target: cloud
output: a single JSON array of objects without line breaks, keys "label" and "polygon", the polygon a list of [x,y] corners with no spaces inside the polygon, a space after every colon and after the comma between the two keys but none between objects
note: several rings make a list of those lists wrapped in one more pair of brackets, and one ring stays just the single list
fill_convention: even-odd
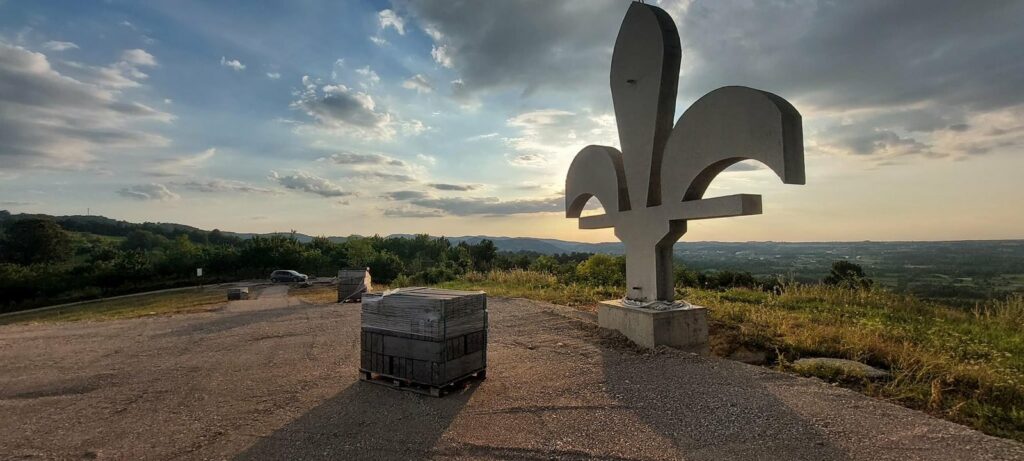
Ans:
[{"label": "cloud", "polygon": [[297,171],[290,175],[281,175],[275,171],[271,171],[270,179],[278,183],[282,186],[288,189],[311,193],[325,197],[341,197],[353,195],[351,192],[344,191],[341,187],[326,179],[301,171]]},{"label": "cloud", "polygon": [[157,66],[157,61],[153,55],[141,49],[132,49],[123,51],[121,58],[122,62],[137,66]]},{"label": "cloud", "polygon": [[347,176],[351,178],[372,179],[377,179],[402,183],[406,183],[417,182],[416,178],[408,174],[394,173],[389,173],[376,170],[369,170],[367,171],[360,171],[353,175]]},{"label": "cloud", "polygon": [[479,2],[468,8],[454,8],[447,0],[410,0],[407,4],[408,14],[433,41],[431,56],[439,65],[456,70],[462,82],[461,89],[470,95],[492,90],[509,90],[531,92],[539,89],[574,90],[598,85],[607,91],[608,63],[618,28],[628,4],[613,0],[592,0],[576,2],[555,2],[543,0],[532,0],[521,2]]},{"label": "cloud", "polygon": [[210,159],[216,155],[216,148],[209,148],[197,154],[191,155],[186,155],[174,158],[159,160],[156,166],[149,173],[156,176],[170,176],[186,174],[198,169]]},{"label": "cloud", "polygon": [[416,155],[417,159],[425,164],[430,165],[435,165],[437,162],[437,158],[431,155],[421,153]]},{"label": "cloud", "polygon": [[422,94],[425,93],[429,93],[433,91],[433,87],[427,78],[421,74],[415,74],[415,75],[406,80],[402,83],[402,87],[407,89],[414,90],[418,93]]},{"label": "cloud", "polygon": [[361,83],[362,86],[367,87],[375,85],[379,83],[380,79],[379,75],[368,66],[366,66],[358,69],[357,68],[355,72],[360,75],[364,79]]},{"label": "cloud", "polygon": [[443,197],[441,198],[428,198],[411,200],[410,203],[421,207],[440,210],[448,214],[458,216],[468,216],[477,215],[488,216],[552,212],[564,212],[564,199],[559,197],[502,201],[495,197]]},{"label": "cloud", "polygon": [[403,190],[401,191],[396,191],[385,193],[382,197],[389,200],[400,201],[404,201],[414,199],[424,199],[429,197],[429,195],[421,191],[409,190]]},{"label": "cloud", "polygon": [[233,69],[235,71],[242,71],[246,69],[246,65],[242,63],[236,59],[232,59],[228,60],[226,57],[222,56],[220,61],[220,65],[226,67]]},{"label": "cloud", "polygon": [[[880,160],[903,155],[934,157],[962,154],[947,149],[969,145],[980,133],[966,130],[956,143],[947,135],[951,126],[962,127],[968,119],[1017,110],[1024,105],[1024,30],[1015,19],[1024,16],[1023,3],[991,2],[974,6],[950,0],[941,0],[924,9],[915,2],[830,2],[815,0],[783,2],[660,2],[676,20],[683,48],[677,117],[690,102],[711,90],[726,85],[746,85],[771,91],[792,101],[803,114],[809,145],[822,144],[833,155],[853,155]],[[486,93],[513,91],[527,98],[540,91],[574,100],[574,111],[606,112],[610,109],[607,74],[617,30],[628,4],[616,1],[556,2],[533,0],[518,2],[482,2],[471,8],[451,8],[446,0],[408,0],[401,13],[431,37],[434,61],[453,68],[452,96],[471,101]],[[970,152],[1007,151],[1020,146],[1014,140],[1009,145],[987,142]],[[855,127],[864,133],[857,140],[844,128]],[[518,152],[549,157],[545,152]]]},{"label": "cloud", "polygon": [[428,210],[409,207],[401,207],[397,208],[384,209],[383,215],[387,217],[408,218],[424,218],[443,217],[444,213],[438,210]]},{"label": "cloud", "polygon": [[471,191],[479,189],[482,186],[475,184],[458,184],[436,183],[431,183],[427,185],[434,189],[444,191]]},{"label": "cloud", "polygon": [[39,202],[25,201],[12,201],[6,200],[4,201],[0,201],[0,206],[19,207],[34,206],[39,204]]},{"label": "cloud", "polygon": [[371,42],[378,46],[384,46],[388,44],[387,40],[379,36],[370,36],[369,39]]},{"label": "cloud", "polygon": [[489,133],[478,135],[473,136],[466,138],[466,141],[477,141],[487,139],[499,137],[499,133],[495,132],[491,132],[493,133]]},{"label": "cloud", "polygon": [[379,26],[382,31],[389,27],[393,28],[399,35],[405,35],[404,20],[398,16],[392,9],[386,9],[379,12],[378,15]]},{"label": "cloud", "polygon": [[138,200],[145,200],[166,201],[180,199],[179,195],[171,191],[165,185],[154,183],[149,184],[135,185],[120,189],[116,192],[121,196]]},{"label": "cloud", "polygon": [[542,109],[522,113],[510,118],[506,122],[507,126],[517,131],[517,135],[503,140],[514,152],[505,155],[507,162],[513,166],[535,168],[545,168],[565,171],[562,167],[568,168],[568,164],[578,151],[589,144],[618,145],[616,125],[611,115],[595,115],[587,113],[578,113],[554,109]]},{"label": "cloud", "polygon": [[297,95],[298,99],[292,102],[291,107],[301,110],[316,121],[323,128],[348,130],[377,137],[391,137],[394,133],[394,129],[391,125],[393,119],[391,114],[378,109],[372,97],[368,93],[352,90],[344,85],[319,84],[308,76],[304,76],[302,80],[304,88]]},{"label": "cloud", "polygon": [[281,74],[277,72],[266,72],[266,77],[272,80],[277,80],[281,78]]},{"label": "cloud", "polygon": [[[106,153],[115,149],[165,146],[169,141],[165,138],[136,127],[136,123],[149,121],[170,122],[173,116],[140,103],[123,100],[120,94],[99,84],[74,79],[53,69],[46,55],[0,42],[0,169],[17,168],[58,168],[81,167],[96,158],[97,153]],[[87,73],[92,69],[85,66],[83,71]]]},{"label": "cloud", "polygon": [[340,165],[385,165],[403,167],[407,165],[404,161],[380,154],[361,154],[349,152],[342,152],[333,154],[320,160],[327,160]]},{"label": "cloud", "polygon": [[139,49],[123,50],[119,61],[107,66],[93,66],[77,62],[67,61],[62,63],[80,74],[84,80],[96,85],[117,90],[137,87],[141,85],[140,81],[145,80],[149,77],[141,68],[158,66],[155,57],[144,50]]},{"label": "cloud", "polygon": [[443,45],[439,46],[432,46],[431,55],[435,62],[445,68],[451,68],[454,66],[451,52],[448,45]]},{"label": "cloud", "polygon": [[277,193],[273,189],[256,186],[246,182],[234,180],[215,179],[201,181],[197,180],[188,181],[175,184],[176,186],[204,193],[259,193],[268,194]]},{"label": "cloud", "polygon": [[78,45],[72,42],[62,41],[55,41],[51,40],[46,42],[42,45],[45,49],[58,52],[67,50],[72,49],[79,49]]}]

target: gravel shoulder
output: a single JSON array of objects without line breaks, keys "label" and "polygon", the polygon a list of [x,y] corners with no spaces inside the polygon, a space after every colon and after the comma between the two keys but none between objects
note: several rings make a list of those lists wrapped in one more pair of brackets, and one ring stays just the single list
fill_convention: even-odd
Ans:
[{"label": "gravel shoulder", "polygon": [[815,380],[793,376],[758,367],[674,351],[644,352],[574,316],[565,308],[528,300],[492,298],[489,302],[491,324],[488,378],[440,400],[358,381],[359,304],[309,305],[287,295],[286,287],[270,287],[255,300],[231,302],[212,312],[120,321],[2,326],[0,335],[0,458],[199,459],[689,459],[864,459],[1024,459],[1024,446]]}]

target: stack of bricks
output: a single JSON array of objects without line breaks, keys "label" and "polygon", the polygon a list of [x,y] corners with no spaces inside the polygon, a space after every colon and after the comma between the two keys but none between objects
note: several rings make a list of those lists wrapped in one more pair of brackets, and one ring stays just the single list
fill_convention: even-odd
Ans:
[{"label": "stack of bricks", "polygon": [[360,301],[363,293],[371,290],[371,277],[369,272],[369,268],[360,268],[358,269],[343,269],[338,271],[338,301],[339,303]]},{"label": "stack of bricks", "polygon": [[471,292],[425,288],[408,288],[387,294],[367,294],[362,298],[361,371],[369,377],[375,376],[438,388],[443,387],[472,375],[482,376],[486,370],[487,326],[486,293]]}]

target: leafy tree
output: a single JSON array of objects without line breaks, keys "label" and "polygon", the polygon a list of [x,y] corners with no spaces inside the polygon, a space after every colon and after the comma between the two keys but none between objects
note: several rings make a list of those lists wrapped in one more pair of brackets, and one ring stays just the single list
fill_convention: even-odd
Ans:
[{"label": "leafy tree", "polygon": [[471,256],[473,261],[474,269],[482,272],[490,270],[493,262],[497,254],[497,249],[493,241],[487,239],[483,239],[477,244],[469,246]]},{"label": "leafy tree", "polygon": [[839,260],[832,263],[830,274],[823,279],[824,284],[844,287],[854,289],[865,289],[873,286],[873,280],[866,277],[864,270],[861,266],[846,260]]},{"label": "leafy tree", "polygon": [[121,248],[128,251],[132,250],[149,251],[166,246],[170,241],[165,237],[146,230],[136,229],[129,233],[121,244]]},{"label": "leafy tree", "polygon": [[599,286],[621,286],[625,284],[625,258],[621,256],[612,256],[604,254],[595,254],[577,266],[576,271],[577,277],[582,281]]},{"label": "leafy tree", "polygon": [[51,219],[31,218],[18,220],[8,225],[0,249],[3,259],[22,265],[41,263],[52,263],[66,260],[70,255],[70,235]]},{"label": "leafy tree", "polygon": [[385,251],[376,254],[373,259],[369,261],[367,265],[370,269],[373,280],[378,280],[383,283],[387,283],[393,280],[403,272],[403,264],[400,258],[389,252]]}]

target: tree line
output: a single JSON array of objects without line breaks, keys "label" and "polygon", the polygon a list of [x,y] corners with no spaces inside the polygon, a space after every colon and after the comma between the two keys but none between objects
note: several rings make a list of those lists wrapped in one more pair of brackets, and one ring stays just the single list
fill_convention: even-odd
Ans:
[{"label": "tree line", "polygon": [[[625,286],[625,260],[622,256],[582,253],[548,255],[530,252],[500,252],[492,241],[452,244],[447,238],[422,235],[411,237],[350,236],[341,242],[318,236],[303,244],[294,234],[238,238],[217,230],[204,231],[182,226],[105,221],[64,223],[45,217],[11,218],[0,220],[0,311],[10,311],[63,302],[181,286],[267,277],[272,270],[292,269],[314,276],[334,276],[339,268],[368,267],[375,282],[405,285],[438,283],[458,278],[469,272],[520,269],[551,273],[565,284],[578,283],[599,286]],[[715,289],[738,287],[776,289],[779,281],[757,278],[743,271],[695,272],[678,265],[675,273],[679,286]],[[844,266],[834,274],[840,282],[854,276],[863,278],[863,272]],[[196,277],[196,268],[203,268],[203,278]]]}]

